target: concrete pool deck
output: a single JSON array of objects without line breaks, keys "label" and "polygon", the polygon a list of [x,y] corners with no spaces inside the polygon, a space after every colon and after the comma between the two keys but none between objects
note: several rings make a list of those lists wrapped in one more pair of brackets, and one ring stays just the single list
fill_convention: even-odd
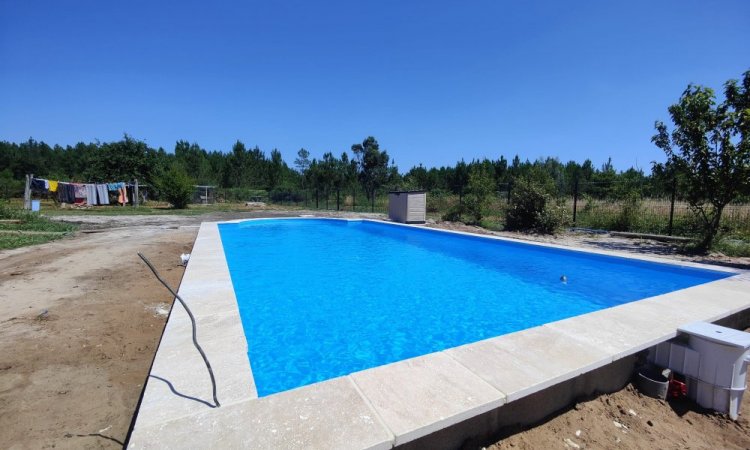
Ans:
[{"label": "concrete pool deck", "polygon": [[[728,272],[736,275],[724,279],[426,355],[389,364],[262,398],[257,398],[237,303],[216,222],[202,223],[179,292],[196,316],[198,339],[214,369],[221,408],[212,408],[211,383],[200,356],[192,344],[190,320],[179,302],[172,309],[147,382],[127,448],[190,448],[201,447],[286,448],[342,448],[385,449],[413,442],[428,435],[494,411],[501,411],[547,389],[604,367],[676,336],[678,327],[692,321],[716,321],[750,309],[750,272],[609,251],[584,251],[594,253]],[[522,242],[526,244],[576,250],[552,244]],[[455,231],[438,230],[445,233],[469,234]],[[508,238],[486,237],[517,242]]]}]

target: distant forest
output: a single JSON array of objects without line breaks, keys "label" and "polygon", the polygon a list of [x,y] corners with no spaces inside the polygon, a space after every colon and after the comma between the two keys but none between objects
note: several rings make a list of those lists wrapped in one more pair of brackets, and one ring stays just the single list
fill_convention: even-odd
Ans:
[{"label": "distant forest", "polygon": [[88,182],[127,181],[138,179],[140,183],[158,186],[160,179],[174,168],[185,172],[196,185],[211,185],[223,188],[244,188],[272,192],[305,190],[326,193],[359,189],[370,198],[375,193],[396,189],[420,189],[462,196],[468,186],[470,174],[478,173],[494,185],[496,191],[507,191],[517,177],[534,176],[555,184],[561,196],[571,194],[579,182],[599,188],[587,190],[603,197],[619,197],[636,187],[644,196],[661,196],[668,192],[672,181],[659,164],[647,175],[641,170],[632,168],[621,172],[615,170],[610,159],[598,168],[588,159],[581,163],[574,161],[563,162],[553,157],[531,161],[516,156],[510,160],[505,158],[461,161],[450,167],[430,168],[417,166],[401,173],[387,152],[381,149],[376,139],[370,136],[339,155],[325,153],[321,159],[311,158],[308,151],[300,149],[290,167],[276,148],[267,153],[257,147],[249,148],[238,140],[228,152],[204,149],[196,143],[181,140],[176,143],[173,152],[152,148],[144,142],[125,135],[120,141],[81,143],[72,146],[51,145],[33,139],[20,143],[0,141],[0,191],[6,196],[15,196],[22,192],[24,175],[31,173],[38,177],[65,181]]}]

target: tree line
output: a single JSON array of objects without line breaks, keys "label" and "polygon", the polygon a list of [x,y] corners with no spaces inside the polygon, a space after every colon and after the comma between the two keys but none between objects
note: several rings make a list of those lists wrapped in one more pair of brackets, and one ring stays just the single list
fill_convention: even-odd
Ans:
[{"label": "tree line", "polygon": [[724,97],[720,102],[712,88],[690,84],[683,92],[678,102],[668,108],[674,129],[657,120],[652,142],[666,153],[666,163],[653,162],[649,175],[639,168],[616,172],[610,158],[599,168],[590,160],[562,162],[555,157],[523,162],[517,154],[511,161],[505,158],[459,161],[453,166],[427,168],[419,164],[402,174],[374,137],[368,137],[337,156],[331,151],[311,160],[309,152],[303,148],[298,151],[292,168],[285,162],[280,151],[273,149],[268,155],[258,147],[248,148],[238,140],[229,152],[205,150],[196,143],[179,140],[171,153],[162,148],[155,149],[127,135],[117,142],[78,143],[74,146],[51,145],[31,139],[21,143],[0,141],[0,195],[17,195],[17,188],[28,173],[51,179],[86,182],[129,181],[137,178],[140,182],[181,194],[180,206],[185,204],[193,184],[217,186],[223,188],[247,188],[267,191],[270,199],[287,198],[297,192],[314,193],[316,207],[321,195],[327,200],[334,193],[338,206],[342,192],[356,198],[358,189],[374,205],[376,194],[391,189],[417,189],[430,191],[433,195],[452,194],[459,197],[458,209],[448,213],[460,216],[467,213],[479,222],[493,193],[507,192],[509,205],[505,224],[525,229],[534,228],[547,232],[564,223],[560,199],[571,194],[576,198],[583,185],[586,195],[598,198],[636,200],[643,197],[678,196],[689,204],[702,226],[701,249],[710,248],[719,232],[723,210],[729,203],[750,198],[750,71],[745,71],[741,80],[728,80],[724,86]]},{"label": "tree line", "polygon": [[669,188],[669,176],[662,170],[647,175],[642,169],[631,168],[625,171],[616,171],[610,159],[598,167],[589,159],[582,162],[570,161],[566,163],[551,157],[534,161],[522,160],[517,154],[511,161],[505,158],[458,161],[455,165],[429,168],[419,165],[401,174],[386,150],[382,150],[375,137],[368,137],[337,156],[332,152],[325,152],[321,158],[311,158],[310,152],[303,148],[298,151],[290,167],[276,148],[267,153],[257,147],[250,148],[240,141],[235,142],[230,151],[206,150],[198,144],[182,140],[176,142],[173,151],[151,147],[141,140],[125,135],[121,140],[113,142],[94,142],[63,146],[30,139],[20,143],[0,141],[0,185],[18,187],[26,174],[52,179],[82,182],[95,182],[138,179],[141,184],[157,185],[173,169],[184,172],[193,184],[216,186],[222,188],[241,188],[290,193],[303,190],[318,198],[361,192],[370,201],[380,191],[397,189],[426,190],[439,194],[452,194],[463,197],[468,188],[471,173],[485,177],[492,191],[507,192],[516,180],[533,173],[555,186],[560,195],[572,195],[578,183],[587,183],[589,193],[601,197],[620,197],[634,186],[648,190],[647,194],[652,196],[665,195]]}]

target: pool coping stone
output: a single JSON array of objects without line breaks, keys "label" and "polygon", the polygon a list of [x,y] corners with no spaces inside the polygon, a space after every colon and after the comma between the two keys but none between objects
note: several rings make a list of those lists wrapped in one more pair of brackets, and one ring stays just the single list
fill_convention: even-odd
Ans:
[{"label": "pool coping stone", "polygon": [[[173,306],[146,385],[127,448],[173,448],[219,446],[254,448],[350,448],[383,449],[406,443],[596,369],[677,336],[677,327],[693,321],[715,321],[750,308],[750,271],[606,250],[581,250],[550,243],[542,243],[366,219],[326,219],[367,221],[489,239],[726,272],[736,274],[727,278],[461,346],[373,368],[261,398],[257,396],[238,307],[218,228],[219,223],[238,223],[246,220],[202,223],[178,292],[196,316],[198,338],[214,370],[221,407],[213,409],[210,381],[205,366],[192,344],[192,330],[187,314],[177,301]],[[545,349],[535,353],[528,348]]]}]

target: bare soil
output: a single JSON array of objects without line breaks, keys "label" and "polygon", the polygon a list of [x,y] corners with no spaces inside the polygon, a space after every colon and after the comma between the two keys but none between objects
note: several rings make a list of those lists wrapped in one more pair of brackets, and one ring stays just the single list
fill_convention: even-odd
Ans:
[{"label": "bare soil", "polygon": [[[136,252],[145,253],[172,286],[178,286],[183,272],[178,255],[190,252],[200,221],[275,215],[322,214],[318,212],[265,211],[252,213],[213,214],[204,216],[64,216],[59,219],[79,223],[83,230],[72,237],[33,247],[0,251],[0,448],[117,448],[123,446],[173,299],[136,256]],[[700,409],[687,401],[667,403],[641,396],[630,387],[619,392],[588,399],[528,430],[510,430],[492,449],[519,448],[750,448],[748,400],[738,423],[727,417]],[[541,239],[571,245],[651,253],[682,259],[668,245],[588,235],[563,235],[554,238],[512,234],[523,239]],[[741,266],[749,262],[712,256],[717,262]],[[456,224],[440,224],[444,227],[477,232],[477,228]]]},{"label": "bare soil", "polygon": [[641,395],[631,384],[617,393],[601,395],[578,403],[567,410],[554,415],[544,422],[523,430],[511,429],[495,443],[487,448],[493,450],[524,449],[574,449],[578,448],[603,449],[750,449],[750,400],[743,402],[740,419],[735,422],[725,415],[701,408],[691,401],[686,399],[663,401]]},{"label": "bare soil", "polygon": [[116,448],[122,446],[159,341],[172,300],[166,290],[159,285],[135,253],[141,251],[154,263],[169,283],[177,287],[183,272],[179,259],[180,253],[190,251],[198,228],[174,229],[136,227],[93,234],[82,234],[70,239],[0,253],[0,448]]}]

